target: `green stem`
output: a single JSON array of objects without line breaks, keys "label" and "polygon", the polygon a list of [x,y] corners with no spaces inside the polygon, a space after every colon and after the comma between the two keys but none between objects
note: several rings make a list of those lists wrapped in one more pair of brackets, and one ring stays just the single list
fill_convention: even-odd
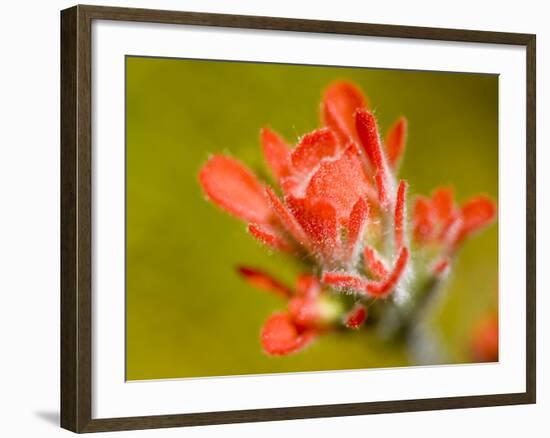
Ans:
[{"label": "green stem", "polygon": [[430,276],[411,298],[411,299],[401,305],[397,305],[393,302],[384,302],[379,312],[380,318],[378,324],[379,331],[384,339],[390,340],[401,341],[406,341],[410,334],[419,323],[423,320],[425,315],[431,307],[441,287],[441,282],[437,277]]}]

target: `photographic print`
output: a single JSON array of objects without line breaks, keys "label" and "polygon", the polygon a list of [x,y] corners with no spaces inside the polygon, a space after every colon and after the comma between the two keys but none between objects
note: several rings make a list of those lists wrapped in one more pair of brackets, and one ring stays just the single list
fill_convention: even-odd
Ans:
[{"label": "photographic print", "polygon": [[127,56],[125,62],[126,164],[126,380],[144,380],[498,362],[498,75],[465,73],[280,64]]},{"label": "photographic print", "polygon": [[536,403],[536,98],[536,36],[532,34],[91,6],[74,6],[61,13],[61,426],[74,432],[94,432],[527,404]]}]

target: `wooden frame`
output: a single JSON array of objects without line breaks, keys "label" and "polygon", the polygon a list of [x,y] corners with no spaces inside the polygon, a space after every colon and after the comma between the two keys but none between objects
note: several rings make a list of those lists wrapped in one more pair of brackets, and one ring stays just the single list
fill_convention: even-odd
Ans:
[{"label": "wooden frame", "polygon": [[[536,79],[535,75],[536,35],[523,34],[325,21],[136,9],[89,6],[76,6],[61,12],[61,426],[75,432],[91,432],[278,420],[444,409],[536,403],[536,293],[535,224],[536,212],[535,137]],[[103,419],[92,419],[92,317],[91,284],[91,174],[92,170],[91,143],[91,22],[99,19],[108,20],[131,21],[340,34],[518,45],[526,47],[527,157],[527,285],[527,299],[526,343],[527,347],[526,392],[522,393],[377,402],[189,414]]]}]

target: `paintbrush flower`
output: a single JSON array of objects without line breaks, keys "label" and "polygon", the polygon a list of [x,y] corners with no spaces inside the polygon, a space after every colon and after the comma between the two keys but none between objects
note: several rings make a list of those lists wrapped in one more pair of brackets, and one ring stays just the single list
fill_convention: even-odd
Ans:
[{"label": "paintbrush flower", "polygon": [[[332,84],[325,90],[321,105],[321,128],[303,135],[293,147],[278,134],[268,128],[261,129],[260,140],[265,160],[278,187],[272,186],[257,178],[255,174],[238,160],[227,155],[215,154],[204,164],[199,174],[199,180],[205,194],[213,203],[245,222],[251,235],[270,248],[290,254],[310,263],[316,284],[317,295],[305,293],[298,284],[294,292],[283,288],[271,277],[252,269],[240,273],[251,283],[277,291],[288,298],[287,310],[271,315],[261,332],[261,341],[265,351],[273,355],[288,354],[302,349],[326,329],[328,320],[319,317],[320,303],[327,294],[326,290],[355,297],[351,306],[341,306],[339,319],[349,328],[359,328],[366,316],[365,300],[390,297],[395,290],[407,289],[407,280],[414,275],[407,226],[407,182],[395,178],[404,153],[407,134],[407,120],[399,118],[388,131],[384,139],[380,136],[376,118],[360,90],[350,82],[340,81]],[[484,197],[473,198],[460,207],[456,207],[450,190],[437,189],[431,199],[421,197],[416,200],[413,217],[413,243],[421,250],[422,246],[435,245],[441,248],[432,270],[434,277],[447,271],[450,257],[462,241],[491,222],[495,216],[496,209],[493,201]]]},{"label": "paintbrush flower", "polygon": [[[363,238],[367,232],[380,233],[383,218],[392,216],[396,198],[396,184],[393,173],[404,149],[406,121],[401,118],[390,131],[385,149],[379,137],[375,116],[368,110],[367,101],[355,86],[346,82],[337,82],[326,90],[322,105],[323,127],[303,136],[293,149],[277,134],[266,127],[261,133],[261,143],[267,163],[280,188],[280,195],[271,187],[259,181],[254,174],[236,159],[222,155],[213,155],[200,171],[200,182],[208,198],[223,209],[247,222],[249,232],[264,244],[282,251],[305,253],[325,269],[344,269],[354,265],[363,247]],[[401,232],[398,237],[402,239],[403,223],[396,225]],[[399,208],[404,209],[404,198]]]},{"label": "paintbrush flower", "polygon": [[238,268],[239,274],[253,287],[269,292],[283,299],[286,305],[286,309],[272,314],[266,321],[261,331],[260,340],[264,351],[270,355],[284,355],[296,352],[306,347],[320,335],[341,326],[351,328],[359,328],[365,320],[367,315],[366,308],[360,303],[355,304],[349,312],[344,312],[343,303],[322,286],[316,277],[305,273],[298,276],[294,288],[289,287],[266,272],[256,268],[243,266]]}]

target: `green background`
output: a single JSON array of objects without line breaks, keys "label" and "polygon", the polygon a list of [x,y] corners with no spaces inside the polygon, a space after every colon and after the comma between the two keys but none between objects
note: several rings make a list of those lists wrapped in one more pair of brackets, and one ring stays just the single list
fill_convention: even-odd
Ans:
[{"label": "green background", "polygon": [[[291,285],[299,267],[286,257],[270,252],[247,234],[245,225],[206,201],[198,183],[197,173],[210,154],[221,152],[232,155],[254,169],[262,178],[271,181],[259,147],[259,129],[269,125],[291,142],[319,126],[319,107],[322,90],[334,79],[349,79],[358,84],[369,98],[383,133],[402,114],[410,121],[407,151],[399,175],[410,183],[410,201],[415,194],[429,194],[437,185],[453,185],[459,202],[479,192],[498,198],[498,77],[488,75],[246,63],[126,57],[126,153],[127,157],[126,278],[126,374],[128,380],[397,366],[411,365],[403,349],[379,341],[368,331],[327,334],[303,352],[288,357],[266,357],[258,341],[262,323],[274,311],[285,307],[283,300],[249,286],[235,272],[236,265],[263,267]],[[496,306],[498,267],[498,229],[495,225],[463,245],[451,275],[444,300],[433,316],[434,329],[438,329],[453,363],[468,361],[472,325],[485,313]]]}]

